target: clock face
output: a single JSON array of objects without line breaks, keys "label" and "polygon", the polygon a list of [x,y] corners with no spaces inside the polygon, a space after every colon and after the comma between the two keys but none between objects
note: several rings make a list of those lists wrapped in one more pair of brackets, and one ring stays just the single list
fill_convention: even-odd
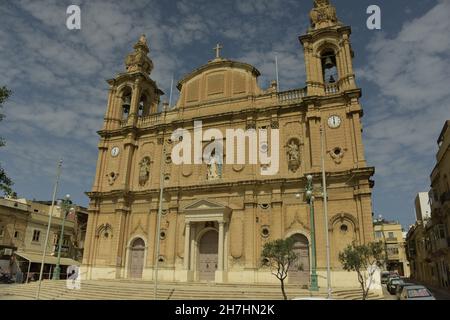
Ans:
[{"label": "clock face", "polygon": [[341,124],[341,120],[339,116],[333,115],[328,120],[328,124],[330,128],[338,128]]},{"label": "clock face", "polygon": [[113,147],[111,150],[111,155],[114,157],[118,156],[120,151],[119,147]]}]

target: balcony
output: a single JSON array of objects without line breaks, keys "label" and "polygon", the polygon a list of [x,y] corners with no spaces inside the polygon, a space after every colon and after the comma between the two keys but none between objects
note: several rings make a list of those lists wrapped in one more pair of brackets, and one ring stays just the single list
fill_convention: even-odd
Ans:
[{"label": "balcony", "polygon": [[158,123],[161,119],[161,113],[155,113],[144,117],[140,117],[138,120],[137,126],[140,127],[142,127],[152,125]]},{"label": "balcony", "polygon": [[443,204],[447,202],[448,201],[450,201],[450,191],[443,193],[440,198],[440,202]]},{"label": "balcony", "polygon": [[303,98],[307,96],[307,90],[305,89],[295,89],[297,90],[292,90],[278,93],[278,100],[280,103],[295,102],[300,102]]},{"label": "balcony", "polygon": [[327,95],[331,95],[339,93],[339,87],[337,83],[329,83],[325,84],[325,94]]},{"label": "balcony", "polygon": [[398,242],[398,238],[396,237],[388,237],[384,240],[387,242]]}]

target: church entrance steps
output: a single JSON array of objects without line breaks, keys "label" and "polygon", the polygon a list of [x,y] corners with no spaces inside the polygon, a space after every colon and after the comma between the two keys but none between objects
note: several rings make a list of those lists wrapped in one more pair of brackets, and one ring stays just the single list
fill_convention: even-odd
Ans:
[{"label": "church entrance steps", "polygon": [[[66,281],[47,281],[42,281],[40,298],[44,300],[133,300],[146,299],[150,300],[154,299],[153,283],[148,281],[108,280],[92,280],[82,281],[80,290],[71,290],[66,287]],[[279,286],[275,285],[253,285],[231,284],[207,284],[197,283],[193,284],[179,283],[160,283],[158,287],[158,299],[165,300],[278,300],[282,298]],[[36,294],[37,282],[29,284],[2,286],[0,293],[0,299],[11,297],[34,299]],[[361,290],[338,289],[333,292],[333,299],[352,300],[361,299]],[[296,297],[307,297],[311,296],[309,291],[288,284],[286,291],[289,299]],[[316,296],[326,297],[326,291],[322,291],[312,294]],[[371,294],[368,299],[380,299],[381,297]]]}]

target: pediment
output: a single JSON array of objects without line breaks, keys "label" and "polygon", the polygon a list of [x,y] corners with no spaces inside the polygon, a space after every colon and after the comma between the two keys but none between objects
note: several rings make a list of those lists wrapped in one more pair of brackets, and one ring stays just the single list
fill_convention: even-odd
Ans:
[{"label": "pediment", "polygon": [[201,210],[213,210],[223,209],[227,208],[223,205],[217,202],[210,200],[202,199],[194,202],[190,204],[184,208],[184,211]]}]

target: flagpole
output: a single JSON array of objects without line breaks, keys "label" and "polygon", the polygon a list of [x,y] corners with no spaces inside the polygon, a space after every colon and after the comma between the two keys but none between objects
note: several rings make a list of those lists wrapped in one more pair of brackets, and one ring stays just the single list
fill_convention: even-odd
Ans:
[{"label": "flagpole", "polygon": [[277,55],[275,55],[275,60],[276,74],[277,88],[277,92],[280,92],[279,77],[278,66],[278,62]]},{"label": "flagpole", "polygon": [[[55,183],[53,192],[51,208],[50,209],[48,223],[46,236],[44,244],[43,254],[42,255],[41,266],[39,276],[39,281],[37,290],[36,295],[36,299],[39,300],[41,285],[46,254],[48,241],[50,232],[51,224],[56,196],[58,188],[61,171],[63,161],[61,158],[60,160],[57,167],[56,181]],[[28,277],[30,275],[27,275],[27,279]]]},{"label": "flagpole", "polygon": [[172,75],[171,84],[170,92],[169,101],[169,110],[172,106],[172,100],[173,90],[173,86],[174,80]]},{"label": "flagpole", "polygon": [[325,153],[324,132],[322,124],[320,127],[321,143],[321,151],[322,173],[323,194],[324,202],[324,219],[326,243],[326,251],[327,273],[327,296],[330,300],[332,291],[331,286],[331,281],[330,258],[330,246],[329,235],[328,218],[327,187],[326,180],[325,163],[325,159],[324,155]]}]

